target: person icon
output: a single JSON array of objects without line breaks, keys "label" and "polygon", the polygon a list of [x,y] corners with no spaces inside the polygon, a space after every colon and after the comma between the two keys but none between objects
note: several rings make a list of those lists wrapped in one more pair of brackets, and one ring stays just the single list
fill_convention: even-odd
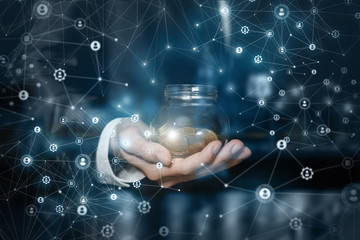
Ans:
[{"label": "person icon", "polygon": [[303,99],[302,105],[303,107],[307,107],[307,102],[304,100]]},{"label": "person icon", "polygon": [[168,235],[169,234],[169,230],[168,227],[164,226],[163,226],[159,228],[159,232],[160,236],[164,236],[163,237]]},{"label": "person icon", "polygon": [[279,11],[278,15],[281,17],[283,17],[285,15],[285,11],[284,8],[280,8]]},{"label": "person icon", "polygon": [[99,41],[95,41],[91,42],[90,46],[93,51],[97,51],[100,50],[101,45]]},{"label": "person icon", "polygon": [[269,194],[267,189],[263,189],[262,194],[261,192],[261,196],[265,199],[268,198]]},{"label": "person icon", "polygon": [[85,24],[86,24],[84,19],[80,18],[79,18],[75,20],[74,23],[75,28],[79,29],[80,30],[84,28],[85,28]]},{"label": "person icon", "polygon": [[37,8],[37,10],[38,14],[42,16],[46,15],[48,11],[48,7],[44,4],[40,4]]},{"label": "person icon", "polygon": [[59,79],[63,78],[63,74],[60,70],[58,73],[57,71],[57,76]]},{"label": "person icon", "polygon": [[349,201],[352,202],[357,202],[359,201],[359,197],[357,195],[358,193],[356,189],[352,189],[350,190],[350,194]]},{"label": "person icon", "polygon": [[77,213],[81,216],[82,216],[86,215],[87,211],[87,207],[82,205],[80,206],[78,206],[77,211]]},{"label": "person icon", "polygon": [[23,161],[24,161],[24,164],[28,165],[30,162],[31,161],[29,157],[25,157]]},{"label": "person icon", "polygon": [[79,166],[80,165],[81,166],[85,166],[86,164],[86,160],[83,156],[80,160]]},{"label": "person icon", "polygon": [[284,150],[287,146],[287,144],[285,140],[282,139],[278,141],[277,144],[277,148],[280,150]]},{"label": "person icon", "polygon": [[84,170],[90,167],[91,163],[91,159],[88,155],[84,154],[80,154],[76,157],[75,162],[75,164],[79,169]]}]

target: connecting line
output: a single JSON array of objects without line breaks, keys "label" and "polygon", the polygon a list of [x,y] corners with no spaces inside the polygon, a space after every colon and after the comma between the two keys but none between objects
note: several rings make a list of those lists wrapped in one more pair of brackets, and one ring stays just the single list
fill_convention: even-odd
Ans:
[{"label": "connecting line", "polygon": [[278,149],[276,148],[270,152],[263,157],[259,160],[256,162],[251,166],[244,171],[233,179],[234,180],[229,181],[228,184],[230,184],[236,180],[244,174],[255,166],[259,163],[265,159],[270,155],[276,150]]},{"label": "connecting line", "polygon": [[277,165],[282,151],[279,151],[277,158],[271,173],[268,183],[269,186],[271,182],[271,181]]},{"label": "connecting line", "polygon": [[252,236],[253,237],[248,237],[248,240],[253,239],[261,238],[261,237],[269,235],[270,233],[274,233],[279,231],[284,230],[289,228],[288,224],[287,226],[280,227],[266,232],[256,235]]},{"label": "connecting line", "polygon": [[303,169],[304,167],[298,159],[287,149],[286,150],[295,160]]},{"label": "connecting line", "polygon": [[291,218],[279,205],[274,201],[272,201],[281,211],[282,212],[291,220]]},{"label": "connecting line", "polygon": [[301,176],[299,176],[291,180],[276,187],[274,187],[274,191],[275,190],[284,186],[301,178]]},{"label": "connecting line", "polygon": [[202,166],[213,176],[219,181],[223,184],[225,184],[220,178],[207,167],[206,166],[205,164],[201,164],[201,166]]},{"label": "connecting line", "polygon": [[287,203],[277,198],[274,198],[274,200],[276,200],[289,207],[297,211],[298,211],[303,214],[323,224],[326,226],[329,226],[329,224],[324,222],[321,220],[308,214],[301,210],[295,207],[294,207]]},{"label": "connecting line", "polygon": [[219,215],[220,218],[222,218],[222,217],[227,215],[235,211],[240,209],[241,208],[246,206],[255,201],[256,201],[258,200],[254,199],[252,200],[251,200],[241,205],[240,206],[229,211]]},{"label": "connecting line", "polygon": [[251,225],[248,231],[247,236],[251,233],[252,229],[257,218],[258,214],[259,213],[262,206],[262,203],[260,203],[257,209],[256,213],[254,217]]}]

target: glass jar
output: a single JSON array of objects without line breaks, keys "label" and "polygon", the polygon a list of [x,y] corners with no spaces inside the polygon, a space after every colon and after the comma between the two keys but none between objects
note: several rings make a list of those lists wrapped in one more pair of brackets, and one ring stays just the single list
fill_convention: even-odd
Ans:
[{"label": "glass jar", "polygon": [[173,157],[186,157],[200,151],[209,143],[215,140],[219,140],[223,143],[227,140],[229,129],[229,121],[225,112],[217,103],[217,89],[215,86],[205,85],[181,84],[168,85],[165,90],[165,103],[156,115],[151,124],[151,128],[154,135],[153,140],[166,147],[171,153]]}]

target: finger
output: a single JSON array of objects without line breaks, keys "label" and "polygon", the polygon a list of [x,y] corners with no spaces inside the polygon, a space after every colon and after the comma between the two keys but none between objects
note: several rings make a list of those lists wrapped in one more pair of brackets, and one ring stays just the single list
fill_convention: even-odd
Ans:
[{"label": "finger", "polygon": [[123,157],[127,160],[127,162],[136,167],[142,171],[146,177],[152,181],[159,181],[162,177],[162,170],[157,168],[155,164],[150,164],[152,163],[147,162],[140,158],[134,155],[128,153],[122,150],[121,152]]},{"label": "finger", "polygon": [[150,162],[160,162],[164,165],[167,166],[171,165],[172,158],[170,152],[163,146],[157,143],[147,141],[147,140],[140,135],[138,129],[134,127],[129,127],[122,130],[119,138],[121,148],[128,153],[142,158]]},{"label": "finger", "polygon": [[223,163],[232,159],[236,158],[243,150],[244,149],[244,145],[242,141],[235,139],[236,140],[232,140],[223,147],[219,152],[216,157],[215,162],[214,160],[210,167],[210,168],[214,168]]},{"label": "finger", "polygon": [[246,159],[252,155],[251,151],[248,147],[244,147],[243,151],[237,156],[234,158],[220,165],[213,169],[213,172],[216,173],[224,170],[227,169],[231,168],[239,164]]},{"label": "finger", "polygon": [[[223,147],[218,154],[216,158],[210,166],[206,167],[199,173],[201,177],[208,175],[208,174],[217,172],[225,169],[228,168],[227,165],[228,162],[233,160],[237,160],[240,155],[244,152],[245,147],[242,141],[238,140],[232,140]],[[219,166],[221,167],[221,170],[218,170]],[[249,149],[246,151],[250,151]]]},{"label": "finger", "polygon": [[202,151],[194,154],[185,159],[177,158],[173,159],[173,163],[169,168],[165,168],[163,172],[163,177],[172,176],[188,176],[195,173],[196,171],[204,165],[210,164],[211,162],[215,160],[217,154],[221,147],[221,141],[213,141],[207,145]]}]

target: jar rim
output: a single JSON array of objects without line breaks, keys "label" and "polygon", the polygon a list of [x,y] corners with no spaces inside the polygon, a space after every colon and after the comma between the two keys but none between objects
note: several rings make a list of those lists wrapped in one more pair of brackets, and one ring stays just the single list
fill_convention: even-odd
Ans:
[{"label": "jar rim", "polygon": [[180,98],[184,100],[191,99],[217,99],[217,87],[212,85],[196,84],[171,84],[166,86],[164,93],[166,99],[173,98]]}]

